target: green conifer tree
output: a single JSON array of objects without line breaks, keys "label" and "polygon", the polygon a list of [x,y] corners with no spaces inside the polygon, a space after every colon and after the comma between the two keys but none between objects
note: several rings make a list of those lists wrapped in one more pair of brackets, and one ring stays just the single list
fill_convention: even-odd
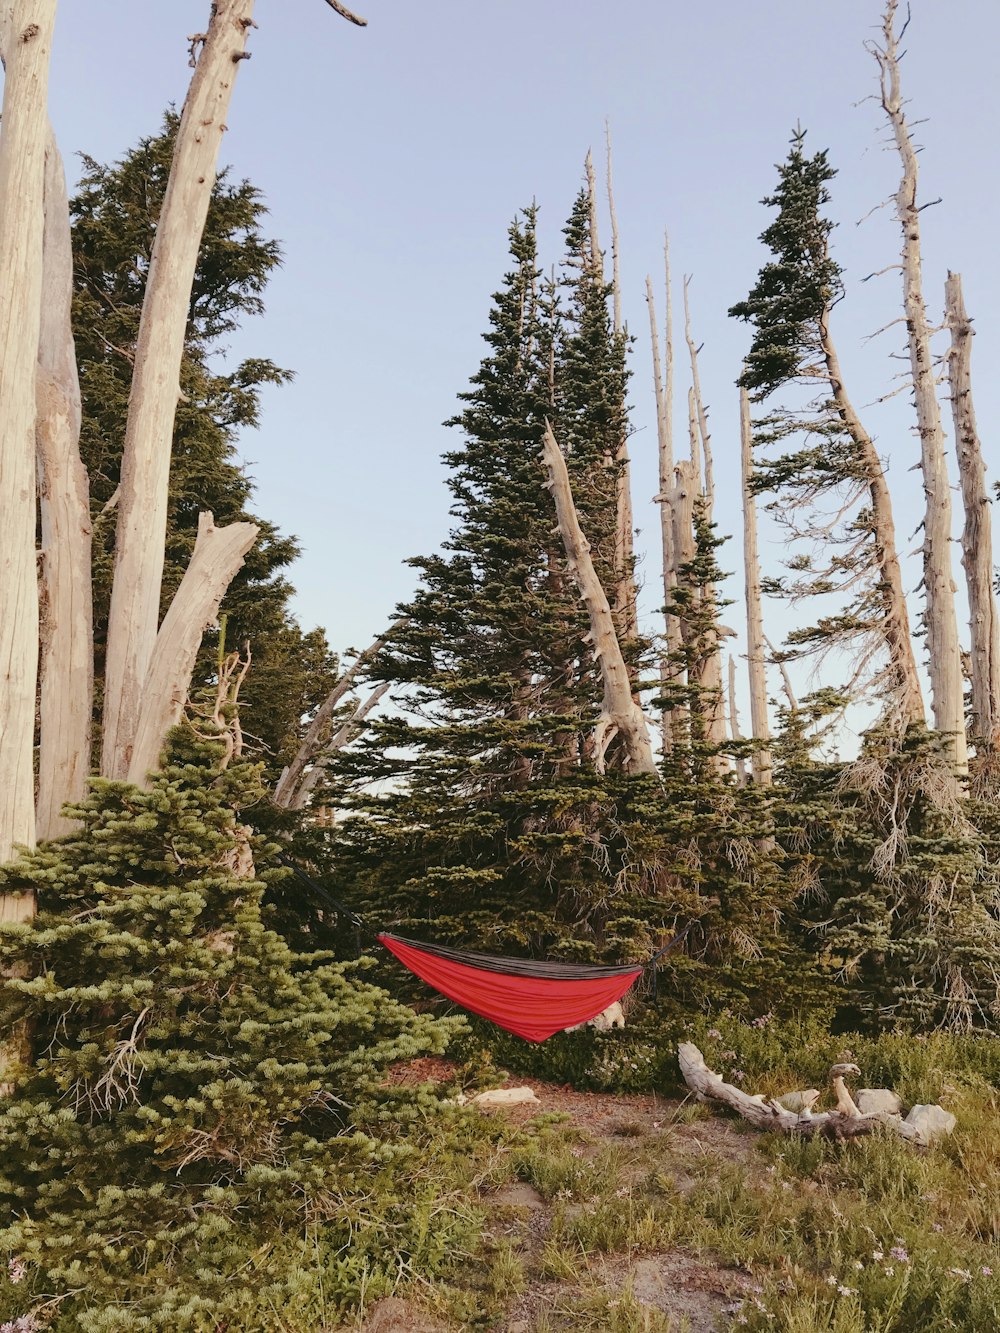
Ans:
[{"label": "green conifer tree", "polygon": [[243,810],[260,803],[259,770],[240,763],[220,772],[217,745],[178,729],[166,767],[147,791],[99,779],[78,811],[79,831],[2,871],[3,889],[37,891],[40,911],[34,924],[3,928],[2,951],[14,970],[0,984],[0,1027],[28,1024],[36,1057],[0,1104],[0,1247],[9,1280],[0,1280],[0,1320],[44,1308],[55,1330],[270,1328],[278,1310],[298,1327],[320,1326],[319,1295],[325,1288],[328,1314],[356,1300],[360,1291],[390,1290],[401,1262],[441,1263],[453,1221],[430,1209],[451,1169],[437,1155],[438,1102],[423,1093],[384,1087],[384,1070],[393,1062],[444,1049],[451,1028],[410,1011],[362,980],[354,967],[294,956],[268,925],[260,907],[264,886],[253,865],[273,866],[272,850],[243,825]]}]

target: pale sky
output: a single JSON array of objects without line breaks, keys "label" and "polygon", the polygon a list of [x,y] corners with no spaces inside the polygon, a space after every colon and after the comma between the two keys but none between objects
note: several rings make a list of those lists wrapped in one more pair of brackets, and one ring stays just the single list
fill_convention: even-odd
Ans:
[{"label": "pale sky", "polygon": [[[899,159],[884,151],[873,60],[862,47],[880,18],[881,0],[716,0],[712,5],[649,0],[357,0],[369,28],[351,28],[320,0],[259,0],[251,60],[241,66],[222,158],[263,190],[286,258],[267,295],[267,313],[233,339],[233,356],[266,355],[298,374],[293,385],[267,393],[263,425],[244,445],[261,513],[301,539],[305,553],[292,572],[302,624],[324,624],[335,649],[369,642],[415,586],[405,558],[435,550],[449,528],[441,451],[458,446],[458,434],[441,428],[483,355],[490,297],[506,268],[506,228],[516,209],[538,199],[546,263],[555,261],[588,146],[602,161],[605,119],[612,127],[626,319],[637,340],[632,362],[634,496],[650,629],[657,630],[656,450],[644,278],[651,271],[662,304],[662,230],[669,228],[676,290],[688,272],[715,450],[720,531],[736,537],[720,554],[724,569],[740,571],[737,374],[750,334],[725,309],[745,296],[764,257],[757,238],[770,216],[761,206],[797,121],[807,128],[810,149],[827,148],[840,174],[833,184],[834,247],[849,287],[834,324],[850,392],[860,406],[892,389],[904,330],[865,339],[899,314],[899,274],[860,280],[897,260],[900,234],[888,207],[855,225],[896,188]],[[1000,9],[995,0],[915,0],[902,77],[921,144],[922,200],[944,199],[923,214],[926,295],[933,319],[939,317],[947,268],[961,271],[976,329],[973,390],[992,478],[1000,474],[1000,278],[996,261],[998,100],[995,92]],[[72,176],[76,150],[110,161],[157,127],[168,102],[182,103],[188,77],[186,36],[207,26],[208,0],[61,0],[52,83],[52,116]],[[922,503],[906,396],[863,413],[890,465],[902,549],[911,552]],[[686,377],[679,357],[675,432],[684,436]],[[787,609],[769,610],[772,638],[789,622]],[[917,587],[920,561],[907,560],[907,585]],[[740,604],[725,615],[742,632]]]}]

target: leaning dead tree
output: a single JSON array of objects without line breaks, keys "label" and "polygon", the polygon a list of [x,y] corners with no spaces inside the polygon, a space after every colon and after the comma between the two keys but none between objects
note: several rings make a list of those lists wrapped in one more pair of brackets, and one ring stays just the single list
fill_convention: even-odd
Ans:
[{"label": "leaning dead tree", "polygon": [[991,509],[985,481],[985,468],[971,391],[971,346],[974,330],[965,308],[960,274],[949,273],[946,283],[946,316],[951,335],[948,369],[954,429],[965,516],[962,535],[963,561],[968,594],[971,635],[971,735],[980,751],[996,752],[1000,747],[1000,616],[993,584],[994,578]]},{"label": "leaning dead tree", "polygon": [[594,734],[595,765],[600,773],[605,770],[609,749],[617,738],[620,742],[621,766],[627,773],[656,773],[646,720],[641,708],[633,697],[629,673],[616,632],[609,601],[593,564],[590,546],[581,528],[572,494],[565,460],[550,425],[546,423],[542,455],[548,475],[547,486],[553,497],[568,568],[578,587],[590,619],[593,654],[599,665],[603,686],[603,707]]},{"label": "leaning dead tree", "polygon": [[741,473],[742,477],[745,587],[747,640],[747,654],[750,694],[751,734],[756,745],[752,756],[751,767],[754,782],[760,785],[771,785],[773,775],[767,697],[765,638],[763,624],[761,574],[757,529],[756,500],[753,489],[752,427],[749,394],[745,388],[740,388]]},{"label": "leaning dead tree", "polygon": [[956,773],[968,771],[964,711],[964,685],[950,552],[952,513],[941,412],[937,396],[931,339],[923,291],[917,154],[906,118],[900,83],[900,41],[909,19],[896,31],[898,0],[887,0],[883,16],[881,43],[868,44],[879,68],[881,105],[887,117],[902,167],[902,176],[894,200],[903,238],[902,253],[903,297],[913,391],[921,450],[921,467],[926,501],[923,528],[923,578],[926,603],[925,619],[935,728],[949,738],[950,754]]},{"label": "leaning dead tree", "polygon": [[[332,730],[337,708],[353,688],[363,667],[382,650],[389,638],[387,633],[361,652],[332,688],[317,711],[293,759],[282,772],[271,799],[274,805],[283,809],[302,809],[315,783],[315,779],[310,780],[310,774],[332,749],[341,748],[345,741],[341,738],[344,729]],[[354,714],[355,722],[363,718],[377,700],[372,697],[364,707],[364,712]],[[390,628],[389,635],[405,622],[398,621]],[[383,692],[375,691],[379,698]]]}]

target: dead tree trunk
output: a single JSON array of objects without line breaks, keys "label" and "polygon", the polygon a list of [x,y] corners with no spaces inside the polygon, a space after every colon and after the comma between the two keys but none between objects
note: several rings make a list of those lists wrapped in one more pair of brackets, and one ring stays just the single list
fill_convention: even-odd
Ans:
[{"label": "dead tree trunk", "polygon": [[[616,628],[622,640],[632,640],[638,637],[637,591],[635,582],[634,523],[627,435],[623,420],[621,436],[614,452],[616,514],[614,552],[615,583],[613,605]],[[613,190],[611,138],[607,129],[607,187],[612,239],[612,277],[613,327],[616,339],[621,340],[624,336],[620,282],[619,232]],[[603,281],[603,262],[597,244],[597,208],[594,194],[593,169],[591,163],[588,167],[588,187],[591,191],[590,204],[591,245],[596,280]],[[630,668],[635,686],[635,668]]]},{"label": "dead tree trunk", "polygon": [[740,389],[740,406],[746,618],[747,622],[747,654],[750,690],[751,732],[755,745],[752,760],[752,773],[755,784],[771,786],[773,770],[769,745],[770,737],[768,712],[760,565],[755,497],[753,491],[752,429],[749,396],[745,388]]},{"label": "dead tree trunk", "polygon": [[867,479],[871,508],[876,561],[879,573],[879,589],[882,606],[882,632],[890,664],[891,692],[904,725],[924,725],[925,715],[897,549],[891,496],[881,460],[846,391],[838,357],[829,326],[829,312],[824,310],[820,326],[821,344],[835,410],[854,444]]},{"label": "dead tree trunk", "polygon": [[63,805],[83,799],[90,769],[93,678],[93,644],[91,566],[91,525],[88,478],[79,451],[81,400],[71,320],[73,269],[69,215],[64,167],[52,133],[46,153],[42,315],[38,359],[36,440],[41,529],[40,588],[41,592],[39,742],[36,834],[40,841],[68,833],[72,823],[62,815]]},{"label": "dead tree trunk", "polygon": [[702,397],[698,364],[699,349],[694,342],[691,325],[688,290],[691,279],[686,276],[683,286],[685,330],[685,337],[689,353],[692,378],[691,409],[697,423],[704,468],[703,492],[706,498],[708,518],[712,519],[714,511],[714,472],[707,413]]},{"label": "dead tree trunk", "polygon": [[904,111],[900,85],[898,40],[895,28],[898,0],[887,0],[883,21],[883,44],[870,46],[879,67],[881,103],[891,127],[904,172],[894,200],[903,235],[902,259],[904,306],[917,421],[921,444],[921,463],[926,501],[924,524],[923,561],[929,665],[935,728],[949,739],[950,756],[957,774],[967,772],[963,677],[951,563],[951,500],[944,447],[944,439],[922,283],[917,158]]},{"label": "dead tree trunk", "polygon": [[289,808],[298,810],[304,808],[324,770],[321,761],[342,749],[360,736],[364,729],[364,720],[391,687],[390,682],[384,682],[373,691],[363,703],[359,705],[345,722],[325,744],[308,771],[304,774],[300,785]]},{"label": "dead tree trunk", "polygon": [[[45,154],[49,134],[47,108],[48,74],[57,0],[17,0],[4,8],[2,33],[7,59],[0,136],[0,588],[3,600],[0,636],[0,864],[10,860],[15,844],[34,845],[35,813],[33,757],[37,677],[39,613],[36,562],[36,380],[41,316]],[[21,919],[34,911],[30,895],[0,897],[0,920]]]},{"label": "dead tree trunk", "polygon": [[[665,324],[665,360],[661,363],[658,327],[651,279],[647,276],[646,285],[650,324],[657,422],[659,487],[656,499],[660,509],[661,548],[665,626],[665,651],[660,660],[660,679],[663,690],[667,691],[680,672],[680,631],[678,618],[670,609],[677,584],[671,501],[674,479],[672,406],[673,402],[673,354],[671,293],[668,243],[665,238],[666,307]],[[664,753],[668,753],[673,746],[675,726],[681,721],[677,709],[664,708],[662,715],[662,744]]]},{"label": "dead tree trunk", "polygon": [[[728,658],[728,695],[730,732],[732,740],[737,743],[744,739],[741,732],[736,694],[736,664],[734,658],[731,654]],[[738,786],[746,786],[747,773],[745,759],[740,755],[735,759],[735,769]]]},{"label": "dead tree trunk", "polygon": [[946,313],[951,332],[949,375],[954,429],[965,516],[962,538],[963,557],[968,593],[971,634],[971,732],[979,749],[994,752],[1000,748],[1000,617],[993,585],[994,574],[990,503],[985,482],[985,469],[971,390],[971,346],[974,330],[965,309],[960,274],[950,272],[946,284]]},{"label": "dead tree trunk", "polygon": [[[335,710],[352,688],[362,666],[381,651],[388,639],[386,634],[361,652],[336,683],[319,708],[294,758],[282,773],[271,798],[274,805],[283,809],[299,809],[305,801],[298,798],[308,770],[327,749]],[[404,622],[398,622],[391,627],[390,633],[397,629]]]},{"label": "dead tree trunk", "polygon": [[109,617],[102,764],[103,775],[122,779],[128,773],[156,639],[164,552],[170,460],[189,302],[200,245],[216,173],[218,155],[236,75],[253,21],[254,0],[215,0],[182,114],[169,181],[156,232],[137,342],[122,467],[114,579]]},{"label": "dead tree trunk", "polygon": [[542,457],[549,475],[547,486],[554,498],[558,525],[565,549],[568,568],[576,581],[590,618],[593,651],[600,668],[604,694],[602,712],[594,732],[594,755],[597,772],[603,772],[609,746],[616,737],[621,738],[624,770],[631,774],[656,773],[645,716],[633,697],[629,673],[621,649],[607,597],[593,564],[590,546],[580,526],[565,461],[550,425],[546,423]]},{"label": "dead tree trunk", "polygon": [[195,549],[158,634],[142,694],[143,703],[138,720],[127,777],[130,782],[145,786],[149,773],[156,769],[167,732],[180,721],[204,629],[215,620],[222,598],[260,531],[253,523],[235,523],[216,529],[211,513],[201,513]]}]

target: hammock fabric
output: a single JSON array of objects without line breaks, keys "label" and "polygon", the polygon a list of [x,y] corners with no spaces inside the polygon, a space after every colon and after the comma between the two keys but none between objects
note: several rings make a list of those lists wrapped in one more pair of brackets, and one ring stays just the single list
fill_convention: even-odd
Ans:
[{"label": "hammock fabric", "polygon": [[537,1043],[566,1028],[586,1022],[620,999],[643,972],[641,964],[607,967],[513,959],[423,944],[384,931],[375,936],[405,967],[448,998],[506,1030]]}]

